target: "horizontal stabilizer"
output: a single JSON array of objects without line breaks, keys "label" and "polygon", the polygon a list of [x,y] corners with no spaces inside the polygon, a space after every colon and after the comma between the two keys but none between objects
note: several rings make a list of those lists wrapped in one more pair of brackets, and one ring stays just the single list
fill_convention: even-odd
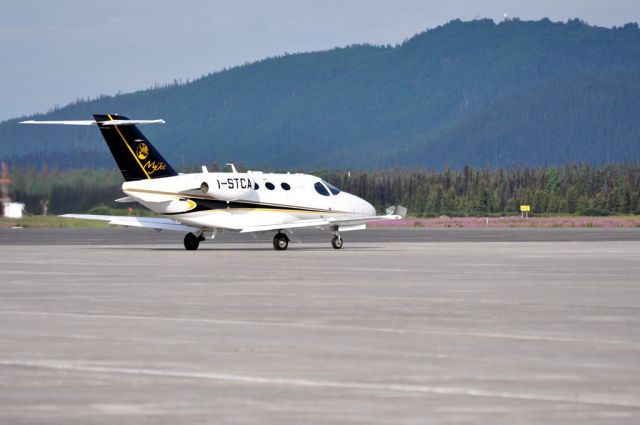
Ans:
[{"label": "horizontal stabilizer", "polygon": [[184,232],[198,232],[200,229],[194,227],[181,224],[169,218],[153,217],[112,216],[102,215],[78,214],[64,214],[59,217],[91,220],[106,221],[113,225],[129,227],[151,228],[158,230],[166,230]]},{"label": "horizontal stabilizer", "polygon": [[87,126],[92,125],[97,123],[92,120],[85,120],[63,121],[40,121],[30,120],[28,121],[23,121],[18,123],[21,124],[45,125],[53,124],[54,125],[82,125]]},{"label": "horizontal stabilizer", "polygon": [[19,122],[21,124],[46,125],[72,125],[87,126],[95,124],[107,126],[121,126],[125,125],[148,124],[163,124],[166,122],[162,119],[156,119],[154,120],[109,120],[105,121],[85,120],[76,120],[44,121],[39,121],[31,120]]},{"label": "horizontal stabilizer", "polygon": [[155,120],[118,120],[102,121],[98,121],[95,123],[107,126],[125,125],[148,124],[165,124],[165,120],[161,119],[157,119]]}]

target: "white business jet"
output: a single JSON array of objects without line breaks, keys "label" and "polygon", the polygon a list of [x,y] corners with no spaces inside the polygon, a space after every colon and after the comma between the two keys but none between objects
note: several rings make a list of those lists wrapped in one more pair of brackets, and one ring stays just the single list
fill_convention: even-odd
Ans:
[{"label": "white business jet", "polygon": [[298,228],[320,228],[332,231],[332,247],[339,250],[343,245],[342,232],[365,229],[367,222],[377,220],[396,220],[406,216],[406,207],[392,207],[386,211],[387,215],[377,216],[374,207],[363,199],[343,191],[315,176],[300,173],[290,174],[265,173],[257,171],[237,172],[234,164],[229,164],[231,172],[209,172],[203,165],[201,173],[179,174],[160,154],[135,125],[164,123],[164,120],[130,120],[122,115],[94,115],[94,120],[80,121],[22,121],[25,124],[97,125],[125,179],[121,189],[128,196],[115,200],[121,203],[137,202],[161,217],[145,217],[67,214],[61,217],[106,221],[114,225],[186,232],[184,243],[186,250],[196,250],[207,235],[213,239],[219,229],[238,231],[242,233],[276,231],[272,246],[277,250],[287,250],[289,239],[285,232]]}]

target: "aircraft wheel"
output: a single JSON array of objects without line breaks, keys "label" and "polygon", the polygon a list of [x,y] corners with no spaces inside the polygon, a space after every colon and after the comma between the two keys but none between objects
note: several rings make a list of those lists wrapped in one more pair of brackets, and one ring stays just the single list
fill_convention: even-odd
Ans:
[{"label": "aircraft wheel", "polygon": [[199,246],[199,244],[202,239],[196,236],[195,234],[191,233],[187,233],[184,238],[184,245],[186,250],[197,250]]},{"label": "aircraft wheel", "polygon": [[343,239],[339,236],[334,236],[332,239],[331,244],[332,242],[332,247],[335,249],[341,249],[343,245]]},{"label": "aircraft wheel", "polygon": [[282,233],[279,233],[274,236],[273,242],[273,246],[275,250],[286,250],[288,247],[289,239],[286,235]]}]

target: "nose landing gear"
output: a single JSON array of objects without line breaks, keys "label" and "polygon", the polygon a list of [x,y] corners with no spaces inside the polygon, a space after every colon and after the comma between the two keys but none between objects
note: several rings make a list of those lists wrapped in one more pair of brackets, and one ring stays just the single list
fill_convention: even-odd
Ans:
[{"label": "nose landing gear", "polygon": [[273,242],[273,246],[275,250],[286,250],[288,247],[289,239],[284,233],[278,232],[274,237]]}]

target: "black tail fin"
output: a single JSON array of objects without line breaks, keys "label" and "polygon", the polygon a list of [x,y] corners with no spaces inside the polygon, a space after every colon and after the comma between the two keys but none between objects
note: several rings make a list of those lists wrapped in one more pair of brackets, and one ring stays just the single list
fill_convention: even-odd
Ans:
[{"label": "black tail fin", "polygon": [[135,125],[104,125],[99,122],[118,120],[129,120],[129,118],[120,115],[112,114],[110,115],[94,115],[95,120],[116,162],[126,181],[159,178],[163,177],[176,176],[177,173],[138,129]]}]

